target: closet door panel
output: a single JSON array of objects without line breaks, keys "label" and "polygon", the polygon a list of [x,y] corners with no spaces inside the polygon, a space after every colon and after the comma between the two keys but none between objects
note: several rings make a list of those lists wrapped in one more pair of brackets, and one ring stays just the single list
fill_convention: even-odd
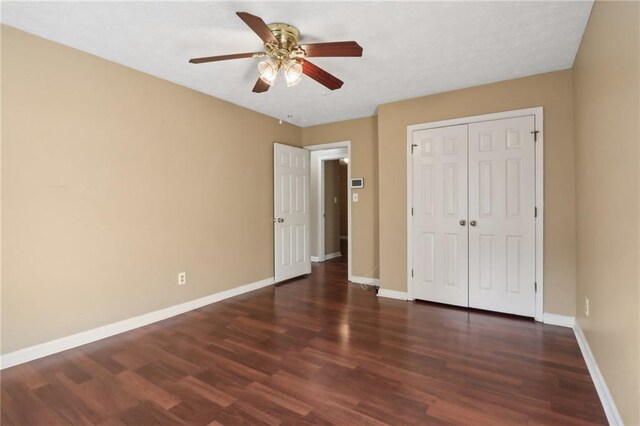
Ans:
[{"label": "closet door panel", "polygon": [[469,124],[469,219],[470,223],[469,232],[469,307],[534,317],[535,308],[535,172],[534,116],[513,118]]},{"label": "closet door panel", "polygon": [[415,298],[425,300],[462,306],[468,306],[468,275],[467,186],[467,125],[463,125],[418,131],[413,134],[413,219],[413,257],[412,262],[414,273],[413,282]]}]

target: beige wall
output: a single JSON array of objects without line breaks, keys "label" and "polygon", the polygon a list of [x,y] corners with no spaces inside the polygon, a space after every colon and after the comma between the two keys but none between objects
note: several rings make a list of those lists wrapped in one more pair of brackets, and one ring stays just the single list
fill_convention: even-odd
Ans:
[{"label": "beige wall", "polygon": [[544,139],[545,158],[544,275],[544,312],[573,316],[575,312],[575,199],[574,194],[575,180],[572,114],[572,71],[566,70],[392,103],[380,106],[378,115],[380,252],[380,287],[393,290],[406,291],[407,273],[406,168],[406,125],[539,106],[544,107],[545,134]]},{"label": "beige wall", "polygon": [[378,203],[377,178],[377,117],[364,118],[302,128],[302,142],[303,146],[345,141],[351,141],[351,169],[352,177],[363,177],[365,181],[365,187],[357,190],[360,200],[356,203],[351,202],[352,214],[352,275],[363,277],[378,277],[378,226],[377,207]]},{"label": "beige wall", "polygon": [[[636,2],[604,2],[596,1],[574,65],[574,98],[575,120],[577,205],[577,322],[583,330],[602,373],[625,423],[629,425],[640,425],[640,322],[638,317],[640,292],[640,208],[639,204],[640,108],[640,45],[639,40],[640,4]],[[584,311],[584,297],[590,300],[590,316],[586,317]]]},{"label": "beige wall", "polygon": [[[273,276],[272,209],[272,162],[273,141],[300,146],[301,129],[276,120],[73,49],[2,26],[2,353],[8,352]],[[188,284],[178,287],[177,273],[186,270]]]},{"label": "beige wall", "polygon": [[324,162],[325,168],[325,183],[324,187],[325,193],[325,255],[332,254],[340,251],[340,222],[339,185],[340,181],[339,172],[339,160],[330,160]]}]

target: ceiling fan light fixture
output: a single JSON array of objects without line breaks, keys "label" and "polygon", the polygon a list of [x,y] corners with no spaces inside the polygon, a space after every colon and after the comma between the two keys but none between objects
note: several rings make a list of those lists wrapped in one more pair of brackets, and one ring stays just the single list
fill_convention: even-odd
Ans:
[{"label": "ceiling fan light fixture", "polygon": [[300,83],[303,74],[316,81],[330,90],[340,89],[344,82],[307,60],[308,57],[362,57],[362,48],[356,41],[346,41],[303,44],[299,45],[300,33],[296,27],[285,23],[273,23],[268,25],[258,16],[245,12],[236,12],[236,15],[263,41],[264,51],[231,54],[194,58],[190,59],[189,63],[198,64],[245,58],[265,58],[258,64],[259,76],[252,90],[255,93],[263,93],[268,91],[271,86],[275,85],[278,72],[282,67],[285,80],[288,87],[294,86]]},{"label": "ceiling fan light fixture", "polygon": [[260,79],[271,86],[275,84],[277,73],[279,68],[279,64],[269,57],[265,60],[258,63],[258,68],[260,75]]},{"label": "ceiling fan light fixture", "polygon": [[288,59],[284,64],[284,73],[287,87],[291,87],[296,85],[301,82],[303,70],[302,66],[299,61],[292,59]]}]

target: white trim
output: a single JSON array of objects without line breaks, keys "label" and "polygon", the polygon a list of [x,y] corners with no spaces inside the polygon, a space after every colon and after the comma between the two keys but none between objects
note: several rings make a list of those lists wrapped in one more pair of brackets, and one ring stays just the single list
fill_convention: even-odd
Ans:
[{"label": "white trim", "polygon": [[587,340],[579,324],[576,322],[573,328],[575,336],[597,392],[599,397],[609,424],[614,426],[623,425],[623,421],[612,396],[607,386],[604,378],[598,366],[594,356],[590,348]]},{"label": "white trim", "polygon": [[270,277],[256,282],[244,285],[193,300],[120,321],[102,326],[22,349],[0,356],[0,370],[67,350],[154,323],[217,302],[252,291],[274,284],[274,278]]},{"label": "white trim", "polygon": [[379,286],[379,279],[375,278],[367,277],[356,276],[352,276],[349,280],[350,282],[360,284],[368,285]]},{"label": "white trim", "polygon": [[545,312],[543,315],[543,323],[551,325],[573,328],[575,324],[575,317],[571,316],[567,316],[549,313]]},{"label": "white trim", "polygon": [[413,156],[411,150],[411,146],[413,143],[413,126],[407,126],[407,198],[407,298],[410,300],[414,300],[413,295],[413,216],[412,212],[413,206]]},{"label": "white trim", "polygon": [[409,300],[408,297],[408,293],[406,292],[397,291],[385,289],[380,288],[378,291],[377,296],[380,297],[388,298],[406,301]]},{"label": "white trim", "polygon": [[427,129],[509,118],[534,115],[534,128],[538,131],[535,149],[536,191],[536,206],[538,210],[535,235],[536,243],[536,277],[537,287],[534,317],[536,321],[543,321],[544,313],[544,281],[543,277],[544,247],[544,134],[543,107],[530,108],[465,117],[407,126],[407,153],[407,245],[407,288],[408,300],[413,300],[413,281],[411,276],[413,245],[413,219],[411,212],[413,194],[412,187],[412,165],[411,148],[413,132]]},{"label": "white trim", "polygon": [[536,292],[535,321],[543,321],[544,303],[544,138],[545,134],[544,129],[544,120],[543,107],[538,107],[520,111],[531,111],[534,116],[534,130],[539,131],[537,140],[535,143],[535,165],[536,205],[537,211],[535,236],[536,242],[536,283],[537,290]]},{"label": "white trim", "polygon": [[494,120],[499,120],[509,118],[520,117],[542,113],[544,107],[535,107],[523,109],[515,110],[469,116],[432,122],[409,125],[407,127],[409,134],[414,131],[450,126],[454,126],[464,124],[469,124]]},{"label": "white trim", "polygon": [[317,263],[343,256],[341,252],[333,252],[335,253],[328,254],[324,256],[323,260],[320,260],[320,257],[316,256],[311,256],[310,258],[311,262],[315,262]]},{"label": "white trim", "polygon": [[337,142],[334,142],[330,143],[313,145],[303,146],[303,148],[308,150],[311,151],[316,151],[332,149],[343,148],[348,148],[349,146],[350,141],[341,141]]},{"label": "white trim", "polygon": [[413,162],[411,146],[413,142],[413,130],[412,126],[407,126],[406,166],[407,172],[407,178],[406,182],[407,192],[407,207],[406,211],[407,219],[407,269],[406,273],[407,279],[407,296],[408,300],[414,300],[413,277],[413,228],[414,228],[412,211],[413,207]]},{"label": "white trim", "polygon": [[325,255],[325,261],[328,260],[335,258],[341,257],[342,255],[342,253],[340,252],[336,252],[332,253]]},{"label": "white trim", "polygon": [[[323,144],[305,146],[302,148],[312,151],[319,151],[343,149],[346,148],[347,152],[340,154],[335,153],[318,156],[318,188],[317,201],[318,205],[317,232],[317,262],[326,261],[324,239],[324,221],[322,215],[324,208],[324,161],[346,158],[348,159],[347,168],[348,173],[347,182],[350,182],[351,176],[352,161],[351,154],[351,141],[342,141]],[[347,207],[348,219],[348,232],[347,239],[349,242],[348,247],[348,280],[350,281],[352,277],[352,223],[352,191],[349,184],[348,190],[348,203]]]}]

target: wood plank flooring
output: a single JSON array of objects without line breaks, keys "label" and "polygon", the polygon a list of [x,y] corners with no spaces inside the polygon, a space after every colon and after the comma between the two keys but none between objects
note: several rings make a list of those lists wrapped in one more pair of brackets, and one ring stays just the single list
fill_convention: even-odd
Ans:
[{"label": "wood plank flooring", "polygon": [[548,424],[563,425],[606,424],[604,413],[571,329],[538,324],[530,320],[422,303],[413,303],[377,298],[374,292],[346,282],[346,260],[336,259],[313,267],[313,275],[250,293],[133,331],[5,370],[1,374],[1,425],[58,425],[245,424],[344,424],[353,425],[386,424],[399,425],[426,424],[443,425]]}]

